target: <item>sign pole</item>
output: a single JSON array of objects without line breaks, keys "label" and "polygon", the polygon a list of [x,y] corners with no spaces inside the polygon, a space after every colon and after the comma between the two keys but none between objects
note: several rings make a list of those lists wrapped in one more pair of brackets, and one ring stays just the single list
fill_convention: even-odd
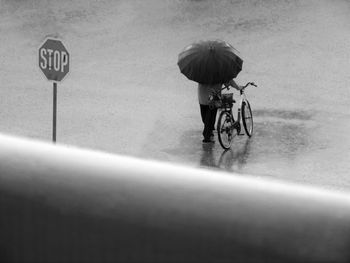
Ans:
[{"label": "sign pole", "polygon": [[48,80],[53,81],[53,110],[52,133],[52,139],[53,143],[56,143],[57,116],[57,83],[61,81],[66,75],[69,71],[69,53],[63,44],[60,40],[56,39],[47,38],[44,43],[40,46],[38,56],[39,54],[39,67],[42,71]]},{"label": "sign pole", "polygon": [[57,116],[57,84],[55,81],[53,84],[53,123],[52,140],[55,144],[56,142],[56,134]]}]

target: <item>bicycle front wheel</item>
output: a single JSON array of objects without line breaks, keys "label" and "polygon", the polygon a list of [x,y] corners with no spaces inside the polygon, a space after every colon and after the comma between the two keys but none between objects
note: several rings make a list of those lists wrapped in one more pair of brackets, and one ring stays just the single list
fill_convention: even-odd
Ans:
[{"label": "bicycle front wheel", "polygon": [[231,113],[226,111],[222,111],[220,114],[217,125],[217,128],[218,138],[221,145],[224,149],[229,149],[231,146],[233,139],[237,134],[236,128],[235,130],[234,127],[234,121],[233,117]]},{"label": "bicycle front wheel", "polygon": [[253,117],[250,105],[248,101],[244,101],[242,104],[242,110],[241,108],[242,116],[242,122],[247,136],[251,137],[253,132]]}]

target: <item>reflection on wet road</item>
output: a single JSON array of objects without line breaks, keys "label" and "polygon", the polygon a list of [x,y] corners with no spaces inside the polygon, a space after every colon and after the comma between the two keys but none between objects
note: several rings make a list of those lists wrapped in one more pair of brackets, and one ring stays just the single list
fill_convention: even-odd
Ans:
[{"label": "reflection on wet road", "polygon": [[310,125],[311,116],[304,112],[299,112],[263,110],[254,111],[254,133],[253,137],[249,138],[245,135],[236,137],[230,150],[224,151],[217,140],[215,144],[200,144],[201,134],[200,130],[190,131],[185,132],[181,138],[179,148],[167,151],[170,153],[189,156],[196,155],[200,156],[199,166],[213,167],[240,172],[248,164],[267,158],[270,159],[281,159],[290,160],[306,151],[310,147],[311,141],[306,126]]},{"label": "reflection on wet road", "polygon": [[239,172],[247,163],[249,156],[250,150],[250,146],[253,140],[247,138],[243,141],[239,141],[235,146],[235,147],[228,150],[223,150],[218,160],[215,159],[214,155],[214,144],[203,144],[203,150],[200,162],[200,166],[216,167],[217,168],[230,171]]},{"label": "reflection on wet road", "polygon": [[[237,136],[230,150],[223,150],[218,141],[213,144],[201,144],[201,130],[190,130],[183,133],[177,146],[165,149],[171,161],[193,165],[193,164],[206,169],[216,169],[243,174],[250,174],[256,176],[268,177],[311,184],[323,185],[327,184],[327,188],[344,188],[344,178],[347,173],[347,158],[341,151],[341,144],[346,147],[348,141],[327,140],[325,133],[332,134],[324,120],[328,119],[326,115],[318,113],[311,114],[305,111],[288,111],[267,109],[253,111],[254,117],[254,133],[252,137],[242,136]],[[343,179],[338,185],[333,175]],[[339,136],[336,125],[332,130]]]}]

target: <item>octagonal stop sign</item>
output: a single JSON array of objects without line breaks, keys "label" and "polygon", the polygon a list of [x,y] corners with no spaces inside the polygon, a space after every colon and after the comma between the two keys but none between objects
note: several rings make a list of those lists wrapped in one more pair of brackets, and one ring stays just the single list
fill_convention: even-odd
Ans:
[{"label": "octagonal stop sign", "polygon": [[57,82],[61,81],[66,75],[69,71],[69,54],[67,50],[61,41],[56,39],[47,39],[44,43],[39,49],[39,66],[43,73],[44,73],[48,80],[51,80]]}]

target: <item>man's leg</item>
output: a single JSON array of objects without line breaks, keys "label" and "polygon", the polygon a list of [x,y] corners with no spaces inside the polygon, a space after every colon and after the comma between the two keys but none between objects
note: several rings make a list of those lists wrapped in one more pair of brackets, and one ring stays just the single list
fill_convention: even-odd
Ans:
[{"label": "man's leg", "polygon": [[215,124],[217,112],[217,108],[212,108],[214,109],[210,109],[209,113],[208,113],[210,117],[209,118],[209,124],[208,124],[210,128],[210,136],[214,136],[213,131],[214,129],[215,131]]},{"label": "man's leg", "polygon": [[217,110],[216,108],[212,109],[208,108],[210,107],[208,105],[205,117],[204,129],[203,134],[205,142],[206,141],[213,141],[213,138],[211,138],[213,134],[213,130],[215,123]]},{"label": "man's leg", "polygon": [[200,104],[200,109],[202,121],[204,125],[204,128],[202,134],[204,138],[204,141],[207,140],[207,133],[206,122],[208,115],[209,110],[209,106],[208,105],[204,105]]},{"label": "man's leg", "polygon": [[200,104],[200,108],[201,118],[204,125],[205,123],[205,121],[207,110],[210,108],[206,105],[204,105]]}]

